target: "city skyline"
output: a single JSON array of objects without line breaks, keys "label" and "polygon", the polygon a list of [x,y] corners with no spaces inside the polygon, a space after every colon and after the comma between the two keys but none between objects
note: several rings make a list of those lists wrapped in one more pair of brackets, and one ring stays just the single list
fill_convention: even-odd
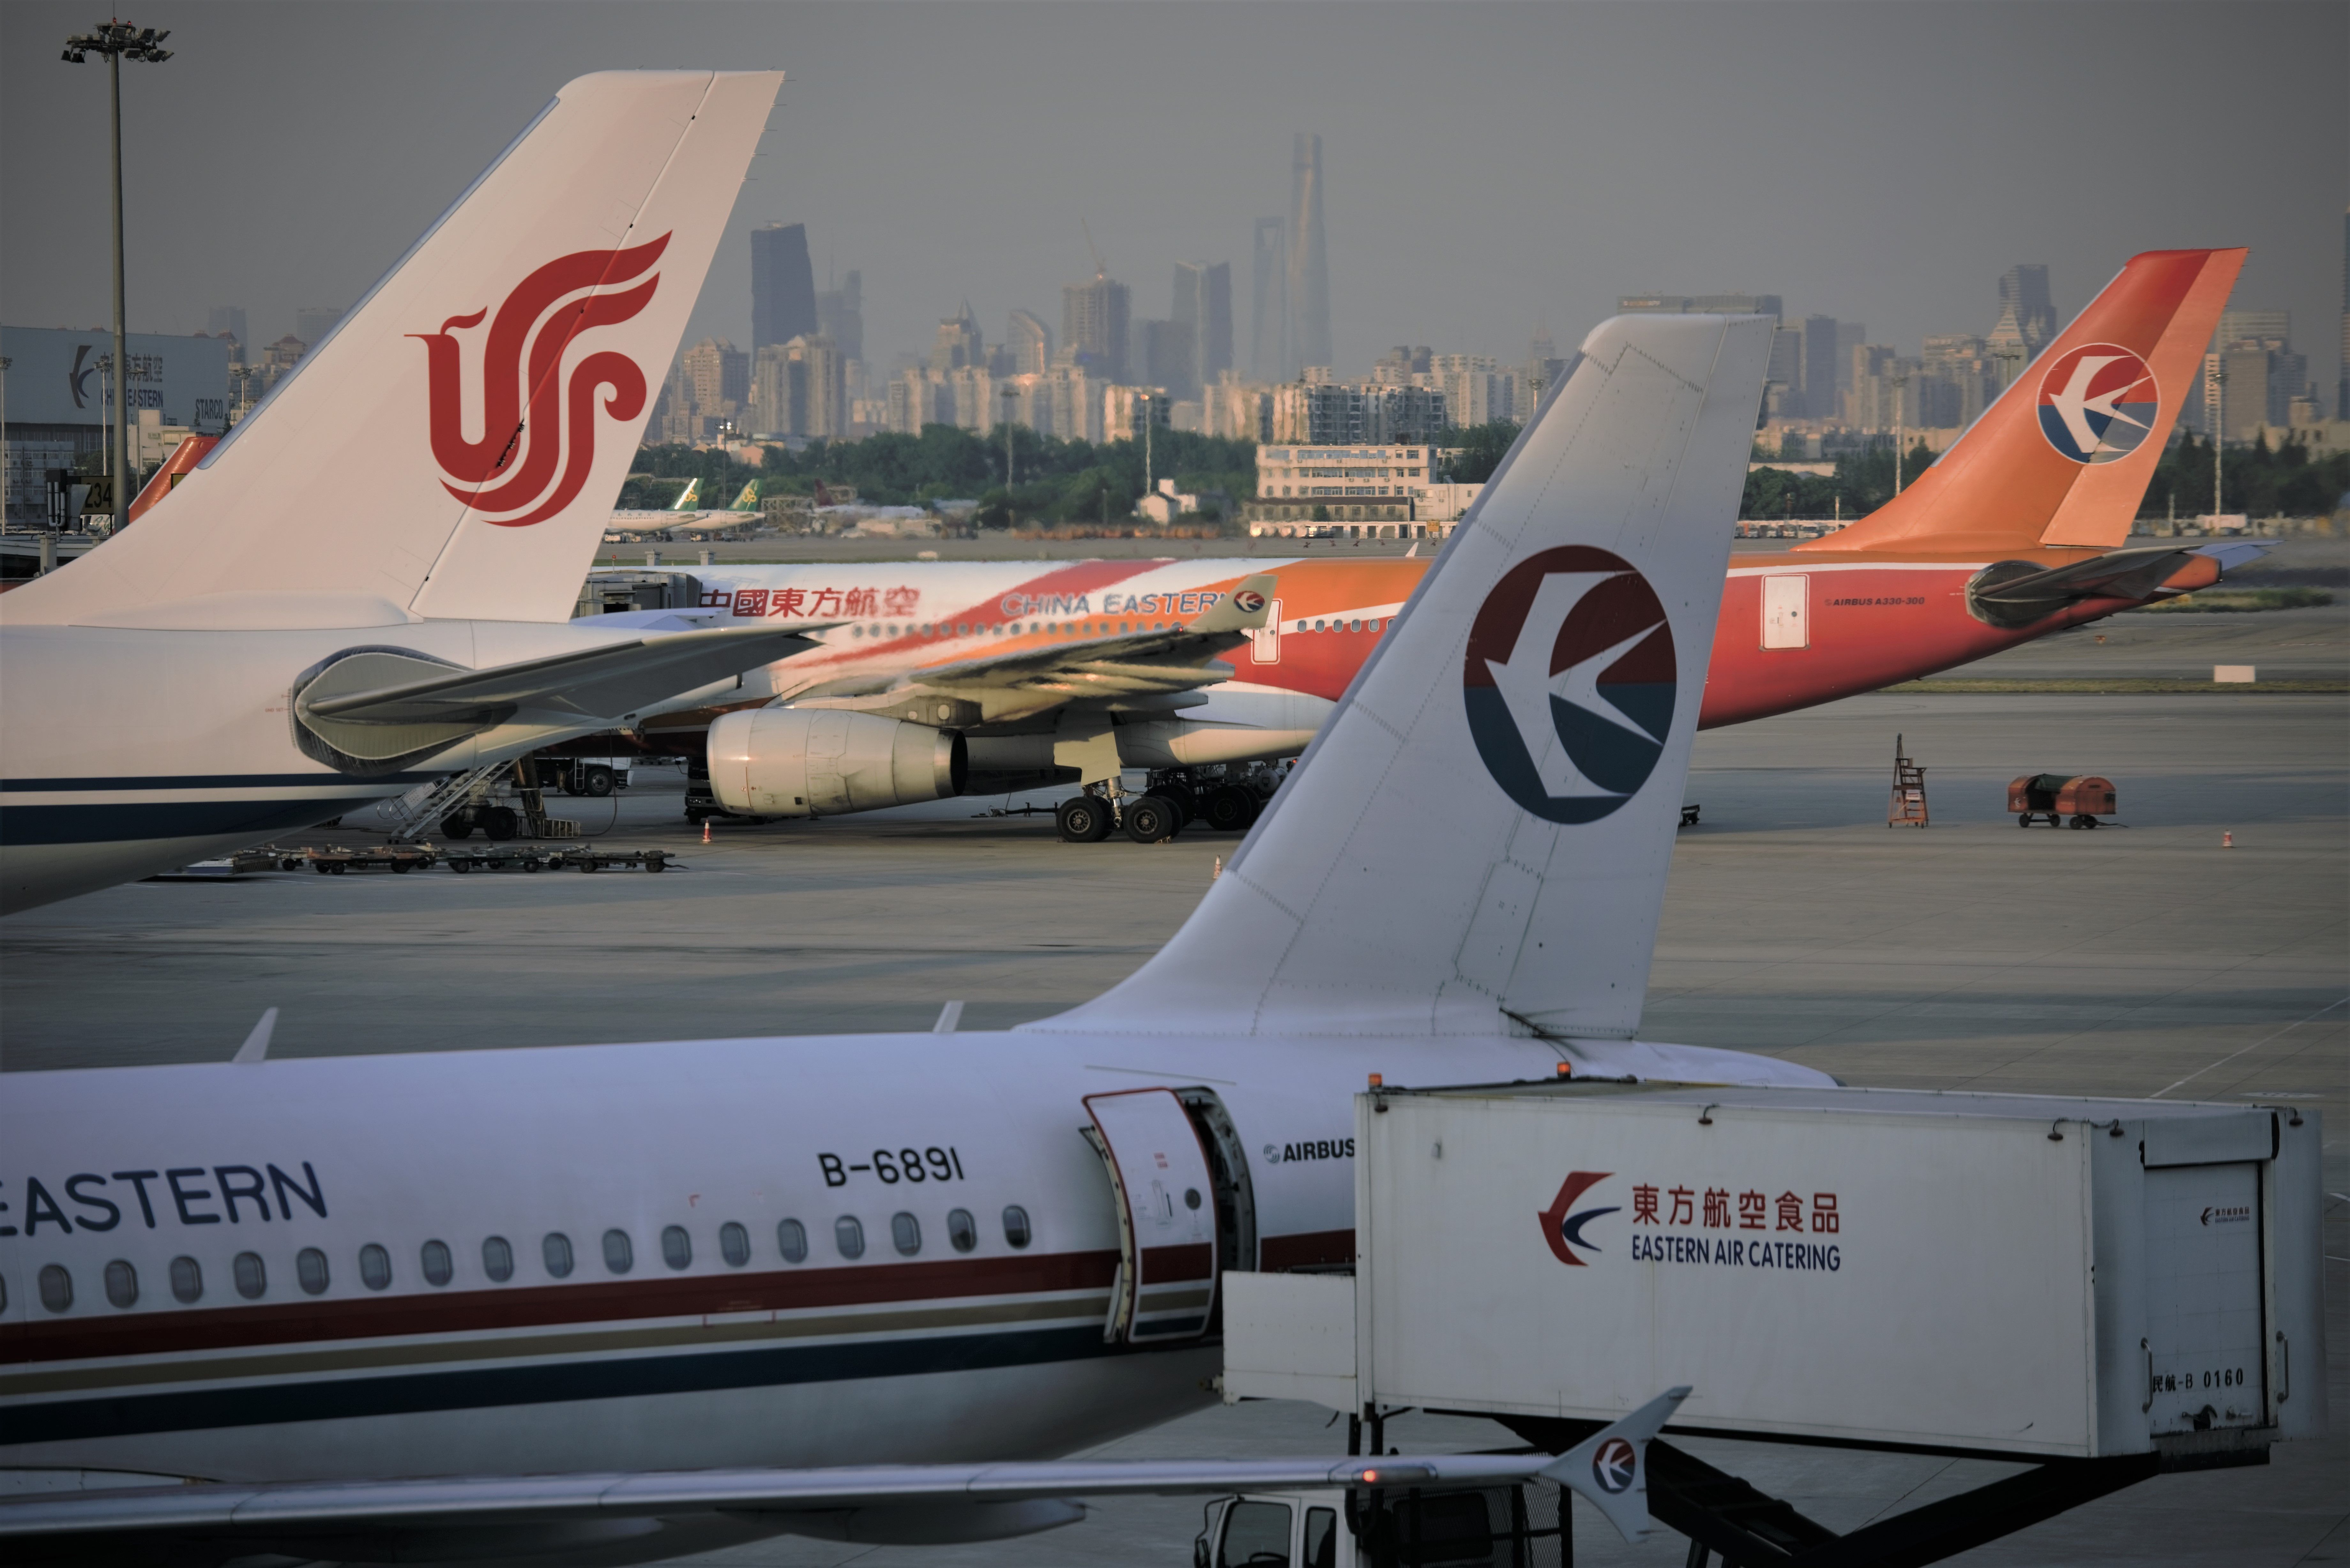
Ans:
[{"label": "city skyline", "polygon": [[[125,88],[131,327],[191,333],[222,305],[248,311],[255,351],[289,330],[296,308],[352,304],[566,78],[582,69],[710,57],[782,66],[794,74],[686,337],[752,343],[749,232],[802,223],[817,280],[862,272],[863,360],[882,374],[963,299],[989,324],[1018,308],[1053,324],[1059,287],[1093,275],[1087,229],[1141,318],[1159,318],[1174,261],[1231,262],[1252,296],[1234,302],[1235,368],[1253,363],[1258,220],[1292,210],[1294,137],[1319,136],[1334,363],[1354,375],[1399,341],[1515,360],[1543,321],[1569,347],[1628,290],[1782,289],[1790,313],[1861,320],[1908,356],[1931,333],[1987,333],[1999,308],[1989,285],[2021,254],[2048,264],[2074,305],[2140,248],[2250,244],[2239,304],[2292,311],[2313,379],[2334,387],[2344,148],[2325,96],[2350,26],[2334,7],[2080,6],[2049,12],[1996,96],[2019,112],[1943,120],[1911,111],[1938,92],[1981,93],[1966,61],[2003,44],[1996,8],[1676,7],[1382,11],[1379,26],[1335,27],[1347,11],[1301,5],[1176,16],[1174,7],[1106,7],[1049,13],[979,0],[897,27],[855,7],[733,8],[334,8],[306,30],[306,52],[365,38],[366,71],[306,69],[260,8],[159,3],[140,21],[174,27],[175,59]],[[0,235],[0,317],[18,325],[82,325],[103,317],[103,95],[56,62],[48,34],[86,21],[73,7],[31,3],[0,15],[11,145],[42,149],[11,177],[21,207],[46,216]],[[1129,127],[1131,135],[1068,138],[1021,159],[951,128],[989,103],[988,79],[1013,60],[1055,82],[1055,117]],[[180,138],[258,75],[300,137],[239,137],[200,181],[186,178]],[[2100,158],[2089,187],[2067,151],[2106,144],[2108,126],[2191,101],[2226,132]],[[1363,86],[1407,65],[1430,85],[1424,112],[1396,114]],[[1129,92],[1134,60],[1203,85],[1162,112]],[[1638,85],[1684,57],[1708,87],[1679,105]],[[1539,99],[1546,123],[1451,111]],[[1783,67],[1816,82],[1814,93],[1763,91]]]}]

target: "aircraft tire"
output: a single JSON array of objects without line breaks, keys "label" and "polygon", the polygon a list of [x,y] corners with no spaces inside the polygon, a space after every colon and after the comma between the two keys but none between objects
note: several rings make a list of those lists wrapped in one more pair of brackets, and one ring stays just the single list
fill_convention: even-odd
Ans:
[{"label": "aircraft tire", "polygon": [[1083,794],[1066,798],[1055,810],[1056,825],[1063,841],[1070,843],[1097,843],[1107,837],[1114,826],[1108,805],[1097,797]]},{"label": "aircraft tire", "polygon": [[1128,837],[1138,844],[1156,844],[1170,841],[1181,828],[1180,807],[1175,803],[1155,794],[1146,794],[1129,803],[1124,814],[1124,827]]},{"label": "aircraft tire", "polygon": [[483,814],[483,827],[485,836],[494,841],[503,842],[512,840],[516,835],[519,826],[517,815],[510,807],[497,806]]},{"label": "aircraft tire", "polygon": [[1200,817],[1210,829],[1222,832],[1238,832],[1245,830],[1254,818],[1253,801],[1249,792],[1228,784],[1210,791],[1201,802]]},{"label": "aircraft tire", "polygon": [[452,813],[442,819],[440,826],[443,834],[452,839],[463,839],[471,836],[474,830],[474,824],[470,817],[462,813]]}]

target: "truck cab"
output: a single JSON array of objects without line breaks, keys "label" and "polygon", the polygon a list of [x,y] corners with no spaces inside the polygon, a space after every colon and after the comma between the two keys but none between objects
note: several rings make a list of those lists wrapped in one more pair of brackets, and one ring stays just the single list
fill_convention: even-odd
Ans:
[{"label": "truck cab", "polygon": [[1194,1568],[1503,1568],[1565,1561],[1564,1497],[1555,1487],[1535,1484],[1453,1490],[1354,1492],[1342,1489],[1241,1494],[1214,1500],[1206,1508],[1204,1529],[1194,1541]]}]

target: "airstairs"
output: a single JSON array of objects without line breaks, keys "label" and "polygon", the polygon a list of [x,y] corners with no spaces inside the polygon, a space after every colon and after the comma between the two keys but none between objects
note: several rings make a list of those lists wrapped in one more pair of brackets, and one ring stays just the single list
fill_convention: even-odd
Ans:
[{"label": "airstairs", "polygon": [[390,843],[413,842],[432,830],[450,811],[465,804],[515,769],[513,761],[507,759],[431,781],[377,806],[377,814],[388,824]]}]

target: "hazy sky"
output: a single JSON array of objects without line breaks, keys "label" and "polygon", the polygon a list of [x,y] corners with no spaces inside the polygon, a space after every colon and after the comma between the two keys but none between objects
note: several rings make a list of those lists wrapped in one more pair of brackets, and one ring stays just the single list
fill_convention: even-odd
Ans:
[{"label": "hazy sky", "polygon": [[[935,321],[969,298],[991,343],[1023,306],[1060,327],[1059,286],[1091,275],[1081,217],[1143,316],[1168,313],[1173,260],[1230,260],[1244,362],[1251,220],[1284,210],[1292,132],[1323,136],[1334,327],[1340,370],[1357,374],[1391,342],[1521,358],[1538,321],[1570,345],[1626,291],[1767,291],[1914,351],[1923,333],[1989,329],[2001,271],[2019,260],[2048,263],[2060,312],[2069,316],[2138,249],[2250,244],[2236,304],[2284,308],[2331,403],[2350,163],[2344,91],[2350,5],[1487,5],[1056,4],[150,4],[126,17],[173,30],[170,62],[124,66],[131,327],[192,332],[213,305],[244,305],[261,343],[289,330],[296,306],[351,304],[569,77],[598,68],[661,66],[783,67],[790,77],[688,335],[749,339],[747,229],[775,221],[806,223],[816,270],[863,270],[868,361],[927,348]],[[60,63],[57,45],[106,7],[15,2],[0,8],[0,318],[16,325],[100,325],[108,319],[104,67]]]}]

